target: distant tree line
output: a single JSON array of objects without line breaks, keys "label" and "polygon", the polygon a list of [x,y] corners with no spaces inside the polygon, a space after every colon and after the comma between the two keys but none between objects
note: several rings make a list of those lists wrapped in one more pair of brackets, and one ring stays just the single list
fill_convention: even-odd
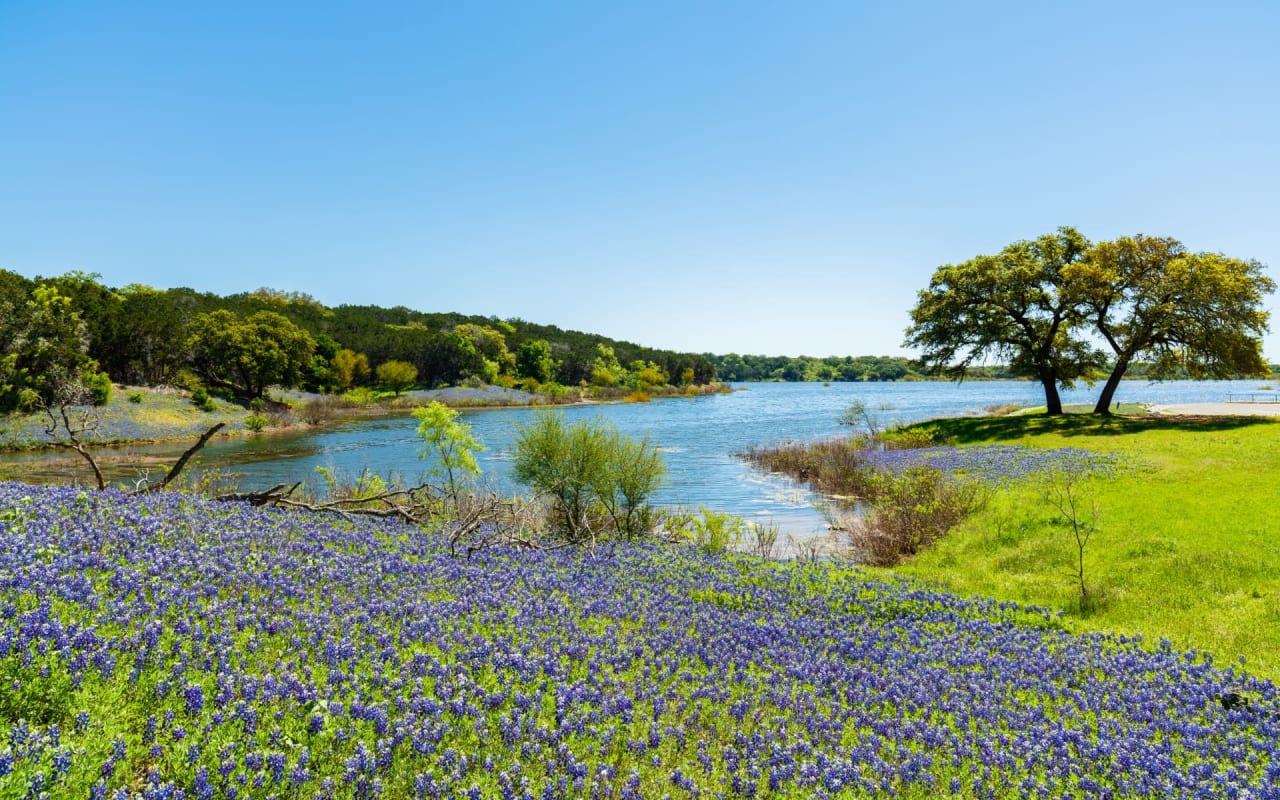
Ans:
[{"label": "distant tree line", "polygon": [[0,411],[81,398],[56,397],[52,384],[87,386],[92,381],[130,385],[174,384],[187,374],[245,400],[263,397],[268,386],[279,385],[333,393],[376,383],[399,392],[414,386],[435,387],[473,382],[531,388],[544,385],[650,388],[668,385],[703,385],[716,381],[715,367],[705,356],[649,348],[601,336],[513,319],[354,305],[326,307],[307,294],[266,289],[225,296],[183,288],[159,289],[137,284],[116,288],[103,285],[95,274],[72,272],[57,277],[31,279],[0,269]]}]

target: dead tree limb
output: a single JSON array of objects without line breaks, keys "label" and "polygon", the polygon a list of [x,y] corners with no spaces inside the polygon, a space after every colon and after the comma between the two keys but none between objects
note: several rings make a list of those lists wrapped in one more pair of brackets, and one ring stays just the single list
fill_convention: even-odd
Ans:
[{"label": "dead tree limb", "polygon": [[197,452],[203,448],[213,435],[225,426],[225,422],[218,422],[205,432],[193,446],[183,453],[161,482],[153,485],[146,485],[132,493],[136,494],[162,490],[179,475],[187,463]]}]

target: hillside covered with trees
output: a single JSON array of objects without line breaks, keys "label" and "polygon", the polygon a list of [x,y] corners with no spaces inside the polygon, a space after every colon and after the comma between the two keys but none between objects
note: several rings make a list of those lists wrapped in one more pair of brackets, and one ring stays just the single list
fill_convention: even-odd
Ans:
[{"label": "hillside covered with trees", "polygon": [[118,288],[102,285],[97,275],[75,272],[53,278],[34,280],[0,269],[0,409],[81,399],[70,396],[98,384],[157,385],[172,383],[191,373],[205,385],[245,400],[260,398],[273,384],[334,393],[373,383],[396,390],[474,383],[530,388],[560,385],[646,389],[669,385],[702,385],[715,381],[715,367],[705,356],[654,349],[605,337],[521,320],[416,311],[403,307],[351,306],[327,307],[308,295],[263,289],[224,297],[187,288],[158,289],[136,284]]}]

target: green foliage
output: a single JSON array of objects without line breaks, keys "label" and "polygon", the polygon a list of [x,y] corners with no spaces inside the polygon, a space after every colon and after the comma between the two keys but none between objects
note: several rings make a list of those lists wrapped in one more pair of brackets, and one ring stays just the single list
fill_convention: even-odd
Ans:
[{"label": "green foliage", "polygon": [[446,493],[453,499],[459,498],[463,488],[482,472],[474,455],[486,448],[473,437],[471,426],[458,420],[459,413],[438,402],[431,402],[425,406],[414,409],[413,416],[420,421],[416,433],[425,446],[420,457],[434,461],[427,473],[444,479]]},{"label": "green foliage", "polygon": [[367,387],[357,387],[346,392],[342,395],[342,399],[346,402],[353,404],[357,406],[366,407],[374,405],[377,401],[379,396],[375,390]]},{"label": "green foliage", "polygon": [[1011,244],[995,256],[982,255],[957,265],[944,265],[936,270],[927,289],[919,293],[905,345],[922,350],[920,361],[933,371],[962,379],[971,366],[992,355],[1005,362],[1015,375],[1039,381],[1045,392],[1049,414],[1062,414],[1059,386],[1070,387],[1077,381],[1094,377],[1103,357],[1078,330],[1085,315],[1075,297],[1064,286],[1064,270],[1085,258],[1090,242],[1074,228],[1062,227],[1057,233]]},{"label": "green foliage", "polygon": [[[869,356],[833,356],[824,358],[729,354],[708,357],[715,367],[718,378],[725,381],[836,381],[844,382],[891,381],[906,379],[920,379],[928,376],[919,364],[903,357]],[[1010,377],[999,373],[985,374],[981,377]]]},{"label": "green foliage", "polygon": [[367,356],[362,353],[357,353],[349,349],[343,349],[335,353],[331,360],[327,375],[329,388],[336,392],[343,392],[355,385],[363,385],[371,375]]},{"label": "green foliage", "polygon": [[8,321],[9,340],[0,343],[0,410],[37,406],[49,408],[86,402],[90,398],[87,382],[97,369],[97,364],[88,354],[89,335],[87,327],[74,307],[70,297],[61,294],[54,286],[43,284],[34,287],[15,320]]},{"label": "green foliage", "polygon": [[191,402],[196,406],[202,408],[211,401],[208,391],[204,386],[196,385],[191,392]]},{"label": "green foliage", "polygon": [[188,345],[192,352],[193,369],[208,383],[228,388],[246,399],[264,396],[268,387],[275,385],[290,387],[297,385],[302,378],[304,368],[311,364],[315,341],[310,334],[282,315],[271,311],[261,311],[244,318],[230,311],[220,310],[198,316],[191,325]]},{"label": "green foliage", "polygon": [[621,365],[612,348],[602,343],[597,345],[598,354],[592,365],[591,374],[591,384],[598,386],[607,387],[625,383],[627,375],[626,370]]},{"label": "green foliage", "polygon": [[246,417],[244,421],[245,427],[251,431],[258,432],[264,429],[269,421],[266,416],[259,414],[251,414]]},{"label": "green foliage", "polygon": [[1108,413],[1118,384],[1136,359],[1145,357],[1150,364],[1146,376],[1155,381],[1170,377],[1219,378],[1243,375],[1267,376],[1270,371],[1261,354],[1261,336],[1267,331],[1268,313],[1262,307],[1264,296],[1275,291],[1275,283],[1262,274],[1262,264],[1209,253],[1189,253],[1177,239],[1138,235],[1095,244],[1084,261],[1068,266],[1064,276],[1068,289],[1089,313],[1092,324],[1115,354],[1114,366],[1095,407],[1095,413]]},{"label": "green foliage", "polygon": [[532,339],[519,344],[515,354],[515,362],[517,375],[534,381],[539,384],[546,383],[554,380],[557,367],[550,344],[542,339]]},{"label": "green foliage", "polygon": [[11,725],[23,719],[30,725],[43,726],[66,723],[70,718],[75,698],[71,678],[63,664],[54,656],[41,656],[31,660],[15,654],[0,659],[0,686],[5,687],[0,693],[0,722]]},{"label": "green foliage", "polygon": [[418,376],[417,368],[406,362],[395,360],[390,360],[379,365],[376,370],[377,379],[385,388],[393,392],[397,396],[413,386]]},{"label": "green foliage", "polygon": [[141,391],[133,391],[128,394],[127,398],[130,403],[141,404],[145,398]]},{"label": "green foliage", "polygon": [[985,505],[987,495],[978,483],[949,476],[941,470],[917,464],[899,472],[885,471],[869,471],[870,488],[862,514],[847,523],[852,548],[859,562],[875,566],[892,566],[929,548],[960,523]]},{"label": "green foliage", "polygon": [[635,440],[620,433],[614,426],[599,419],[568,424],[561,412],[538,411],[532,424],[517,426],[514,469],[514,478],[548,498],[553,523],[571,541],[580,542],[606,531],[627,538],[635,538],[649,531],[653,523],[653,515],[646,502],[661,484],[666,468],[655,446],[647,439]]},{"label": "green foliage", "polygon": [[93,405],[104,406],[110,401],[113,387],[109,376],[104,372],[97,372],[90,375],[87,379],[86,383]]}]

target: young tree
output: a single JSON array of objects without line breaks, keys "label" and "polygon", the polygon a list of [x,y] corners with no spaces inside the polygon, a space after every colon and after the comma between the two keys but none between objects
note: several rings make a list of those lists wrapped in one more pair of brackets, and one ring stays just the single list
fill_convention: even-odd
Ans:
[{"label": "young tree", "polygon": [[1070,387],[1078,380],[1092,376],[1101,363],[1101,354],[1077,333],[1084,314],[1080,302],[1063,290],[1063,270],[1084,258],[1090,242],[1072,227],[1062,227],[1057,233],[1011,244],[995,256],[979,256],[958,265],[944,265],[936,270],[927,289],[920,292],[904,345],[922,349],[921,362],[932,371],[962,380],[971,366],[991,354],[1008,361],[1013,374],[1039,381],[1044,389],[1048,414],[1062,414],[1059,387]]},{"label": "young tree", "polygon": [[433,459],[435,463],[429,473],[444,479],[448,496],[457,502],[462,482],[480,474],[481,470],[474,454],[486,448],[473,437],[471,426],[458,421],[458,412],[438,402],[433,402],[414,410],[413,415],[419,422],[417,434],[424,444],[422,459]]},{"label": "young tree", "polygon": [[1,399],[11,408],[24,396],[28,403],[43,408],[81,404],[89,399],[88,381],[96,376],[97,364],[88,354],[89,337],[87,327],[72,305],[71,299],[50,285],[36,285],[18,316],[18,322],[12,329],[1,360],[7,365],[7,390]]},{"label": "young tree", "polygon": [[1268,313],[1262,309],[1263,297],[1275,290],[1275,283],[1262,274],[1263,265],[1215,254],[1189,252],[1177,239],[1139,235],[1096,244],[1084,260],[1071,264],[1064,272],[1069,292],[1086,307],[1096,329],[1115,355],[1115,362],[1093,412],[1108,415],[1118,385],[1132,362],[1140,357],[1152,360],[1151,379],[1158,380],[1182,373],[1198,378],[1269,373],[1261,353],[1260,337],[1267,331]]},{"label": "young tree", "polygon": [[209,384],[228,388],[246,400],[263,397],[271,385],[294,386],[302,379],[304,369],[310,365],[316,345],[311,335],[280,314],[263,310],[243,319],[231,311],[219,310],[198,316],[191,325],[188,343],[192,353],[193,369]]},{"label": "young tree", "polygon": [[580,542],[592,537],[598,529],[608,524],[619,535],[632,538],[648,529],[647,501],[661,484],[665,466],[655,446],[647,439],[637,441],[623,435],[615,427],[599,420],[567,424],[562,413],[541,411],[530,426],[517,425],[514,468],[513,473],[516,479],[550,498],[552,515],[570,541]]},{"label": "young tree", "polygon": [[413,365],[403,361],[391,360],[377,366],[376,377],[381,384],[394,392],[397,397],[404,391],[412,387],[417,379],[419,371]]}]

